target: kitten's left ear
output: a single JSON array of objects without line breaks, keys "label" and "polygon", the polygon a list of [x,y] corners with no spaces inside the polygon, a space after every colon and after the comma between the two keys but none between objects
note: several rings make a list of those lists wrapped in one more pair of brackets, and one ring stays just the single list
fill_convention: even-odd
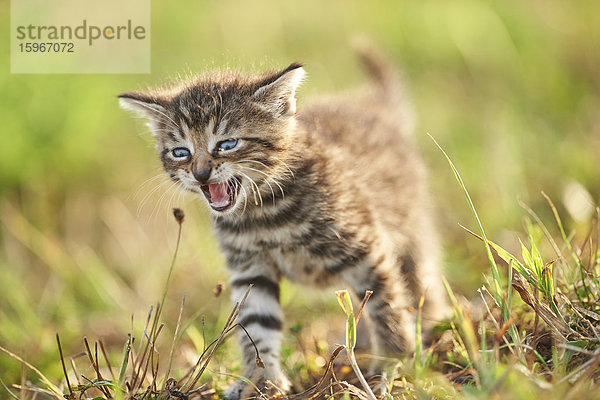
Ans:
[{"label": "kitten's left ear", "polygon": [[290,116],[296,113],[296,103],[295,94],[296,90],[301,83],[306,74],[301,64],[297,63],[293,63],[282,71],[270,76],[259,83],[258,87],[252,96],[253,100],[259,103],[267,109],[278,116]]}]

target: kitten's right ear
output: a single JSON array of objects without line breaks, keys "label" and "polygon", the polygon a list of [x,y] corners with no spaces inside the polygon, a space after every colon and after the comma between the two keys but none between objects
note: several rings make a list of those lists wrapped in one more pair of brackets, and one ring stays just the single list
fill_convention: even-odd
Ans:
[{"label": "kitten's right ear", "polygon": [[146,119],[146,123],[156,138],[159,131],[158,122],[169,118],[165,107],[166,101],[160,97],[139,92],[129,92],[118,95],[121,108],[131,111]]},{"label": "kitten's right ear", "polygon": [[129,92],[118,95],[120,106],[124,109],[135,112],[149,118],[152,118],[165,112],[165,106],[164,108],[165,101],[157,96],[138,92]]}]

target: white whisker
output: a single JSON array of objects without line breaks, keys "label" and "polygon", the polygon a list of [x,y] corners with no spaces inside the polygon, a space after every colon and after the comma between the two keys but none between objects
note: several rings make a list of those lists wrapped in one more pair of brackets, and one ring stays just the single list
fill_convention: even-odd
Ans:
[{"label": "white whisker", "polygon": [[148,192],[140,202],[135,213],[139,216],[141,215],[141,212],[146,203],[155,192],[167,184],[171,182],[171,181],[167,179],[160,183],[156,186],[149,192]]},{"label": "white whisker", "polygon": [[136,199],[140,192],[144,187],[146,185],[160,178],[164,178],[165,176],[163,172],[162,172],[158,174],[145,180],[145,181],[141,183],[133,194],[133,195],[128,196],[127,200],[134,199]]},{"label": "white whisker", "polygon": [[241,162],[251,162],[256,163],[263,166],[268,169],[271,169],[265,163],[255,160],[243,159],[245,160],[241,160],[237,161],[238,163]]},{"label": "white whisker", "polygon": [[[249,180],[250,184],[251,184],[251,188],[253,192],[255,204],[256,205],[258,206],[259,204],[256,198],[256,194],[258,193],[258,197],[260,200],[260,204],[262,209],[263,203],[263,201],[261,196],[259,187],[258,186],[255,181],[246,174],[240,171],[239,172],[239,173]],[[254,188],[256,188],[256,192],[255,190]]]},{"label": "white whisker", "polygon": [[264,181],[269,187],[272,194],[273,203],[275,206],[275,196],[273,188],[269,182],[269,175],[266,173],[257,169],[252,168],[247,166],[241,165],[240,167],[245,169],[254,171],[258,172],[262,174],[266,177]]},{"label": "white whisker", "polygon": [[[256,169],[244,165],[240,166],[243,168],[252,170],[260,173],[264,175],[265,177],[265,182],[271,189],[271,190],[273,197],[274,202],[275,200],[275,195],[272,187],[269,182],[269,180],[275,184],[279,189],[282,195],[282,197],[285,197],[285,194],[283,188],[279,182],[274,178],[266,173],[266,172]],[[241,164],[247,162],[254,162],[264,166],[267,167],[264,163],[258,161],[252,160],[241,160],[234,163],[237,164]]]},{"label": "white whisker", "polygon": [[238,179],[234,177],[238,183],[238,186],[239,184],[241,190],[243,190],[244,194],[244,207],[241,213],[241,215],[243,215],[246,209],[248,196],[246,191],[242,184]]},{"label": "white whisker", "polygon": [[174,181],[165,191],[161,196],[157,202],[156,202],[152,212],[149,217],[148,221],[154,217],[158,212],[159,211],[166,196],[172,188],[173,189],[178,183],[178,181]]},{"label": "white whisker", "polygon": [[180,206],[182,201],[182,196],[184,199],[183,201],[185,201],[185,199],[186,190],[183,184],[183,182],[180,183],[182,184],[178,186],[179,191],[179,195],[177,199],[177,205]]},{"label": "white whisker", "polygon": [[271,181],[276,185],[277,185],[281,192],[282,196],[282,198],[285,198],[285,194],[282,186],[281,185],[275,178],[271,177]]},{"label": "white whisker", "polygon": [[[180,190],[180,185],[176,185],[167,203],[167,210],[172,210],[172,202],[175,195],[178,194],[179,188]],[[170,213],[166,213],[165,216],[165,222],[168,222],[168,214]],[[180,182],[175,182],[178,183]]]},{"label": "white whisker", "polygon": [[286,167],[286,168],[290,173],[292,178],[295,179],[295,176],[292,170],[287,163],[282,160],[279,158],[275,156],[270,156],[273,158],[277,160]]}]

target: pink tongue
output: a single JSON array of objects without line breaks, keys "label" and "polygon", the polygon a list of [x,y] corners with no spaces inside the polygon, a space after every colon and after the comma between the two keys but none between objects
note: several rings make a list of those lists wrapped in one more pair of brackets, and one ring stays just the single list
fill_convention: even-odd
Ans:
[{"label": "pink tongue", "polygon": [[211,204],[216,207],[223,207],[229,205],[230,201],[230,197],[228,193],[226,183],[219,183],[217,184],[209,184],[208,187],[210,192],[211,198]]}]

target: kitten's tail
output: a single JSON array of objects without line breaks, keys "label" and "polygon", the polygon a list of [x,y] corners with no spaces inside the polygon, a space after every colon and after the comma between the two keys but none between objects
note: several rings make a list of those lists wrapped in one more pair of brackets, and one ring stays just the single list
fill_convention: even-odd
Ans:
[{"label": "kitten's tail", "polygon": [[403,133],[412,134],[414,121],[413,112],[410,102],[407,98],[406,91],[400,71],[396,69],[387,57],[367,39],[363,37],[353,39],[352,44],[359,57],[362,64],[371,79],[372,83],[375,88],[377,97],[385,106],[389,107],[392,112],[396,113],[403,126]]}]

